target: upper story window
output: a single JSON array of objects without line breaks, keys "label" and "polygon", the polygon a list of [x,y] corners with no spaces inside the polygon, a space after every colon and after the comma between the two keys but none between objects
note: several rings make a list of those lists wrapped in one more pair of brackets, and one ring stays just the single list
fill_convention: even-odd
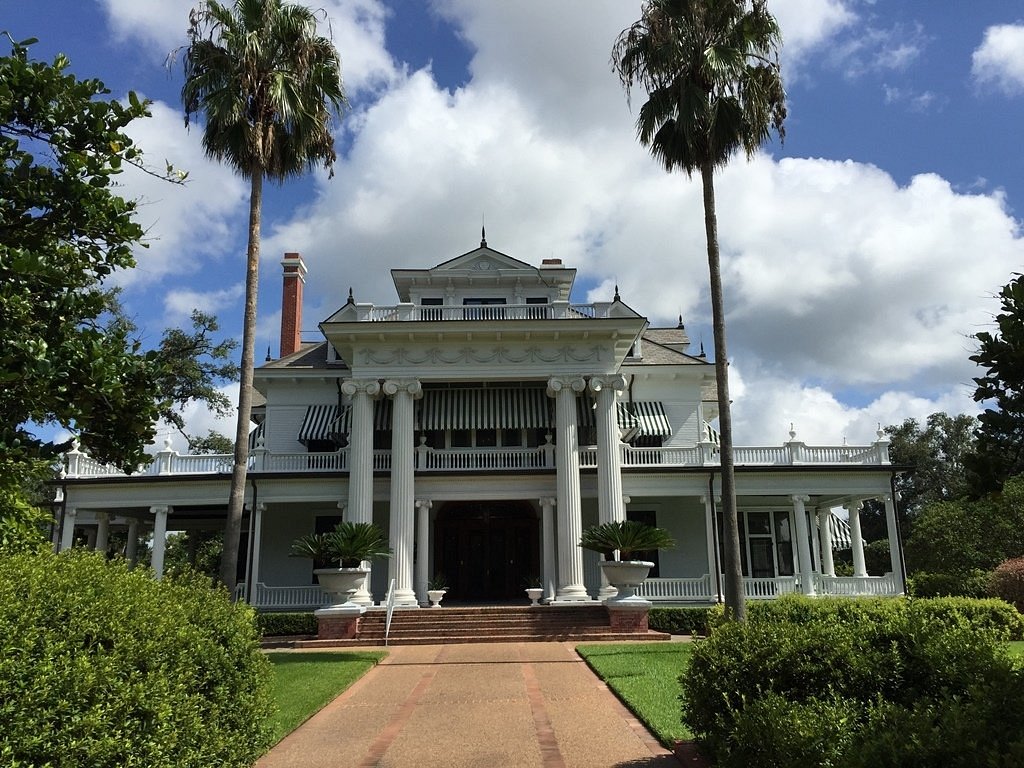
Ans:
[{"label": "upper story window", "polygon": [[420,319],[425,320],[442,320],[442,310],[438,308],[443,305],[443,297],[422,297],[420,301],[421,306],[430,308],[420,310]]},{"label": "upper story window", "polygon": [[483,320],[504,319],[505,313],[503,306],[507,303],[504,297],[468,297],[463,299],[463,318],[469,320]]}]

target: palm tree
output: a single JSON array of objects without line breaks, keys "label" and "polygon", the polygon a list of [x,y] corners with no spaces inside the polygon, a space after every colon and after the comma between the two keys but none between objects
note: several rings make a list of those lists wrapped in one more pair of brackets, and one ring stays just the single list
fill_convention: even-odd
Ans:
[{"label": "palm tree", "polygon": [[200,114],[204,119],[202,144],[206,155],[228,164],[251,183],[245,299],[239,397],[231,485],[220,576],[231,591],[235,586],[248,459],[248,437],[251,411],[263,179],[281,182],[321,164],[331,170],[336,157],[331,126],[332,115],[340,115],[345,103],[339,56],[331,40],[317,34],[315,11],[279,0],[237,0],[230,6],[207,0],[190,13],[189,42],[184,55],[184,83],[181,94],[187,124]]},{"label": "palm tree", "polygon": [[640,19],[620,34],[612,50],[612,65],[628,94],[636,83],[644,87],[649,97],[640,110],[636,125],[639,140],[669,172],[680,168],[690,176],[698,170],[702,183],[712,308],[719,415],[725,567],[725,604],[727,617],[745,621],[734,476],[728,366],[714,187],[714,169],[725,166],[740,148],[750,158],[774,131],[784,138],[785,99],[777,53],[781,38],[777,22],[767,9],[765,0],[645,0]]}]

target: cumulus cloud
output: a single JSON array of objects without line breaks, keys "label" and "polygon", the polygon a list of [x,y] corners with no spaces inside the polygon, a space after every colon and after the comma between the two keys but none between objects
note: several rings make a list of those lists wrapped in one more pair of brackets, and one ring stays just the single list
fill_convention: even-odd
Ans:
[{"label": "cumulus cloud", "polygon": [[173,325],[180,325],[188,322],[192,312],[197,309],[210,314],[216,315],[223,310],[236,305],[238,301],[244,297],[245,288],[243,283],[238,283],[223,289],[208,291],[203,291],[187,288],[174,289],[168,292],[164,300],[166,323]]},{"label": "cumulus cloud", "polygon": [[972,76],[979,85],[995,87],[1011,97],[1024,93],[1024,24],[1005,24],[992,26],[985,30],[984,38],[981,44],[972,54]]}]

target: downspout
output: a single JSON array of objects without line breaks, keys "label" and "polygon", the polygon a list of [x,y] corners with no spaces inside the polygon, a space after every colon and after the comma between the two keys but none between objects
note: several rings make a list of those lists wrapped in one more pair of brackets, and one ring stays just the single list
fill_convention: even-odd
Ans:
[{"label": "downspout", "polygon": [[714,473],[710,472],[708,479],[708,497],[710,501],[712,512],[712,530],[714,561],[714,578],[716,586],[716,602],[720,604],[723,596],[722,594],[721,573],[719,539],[718,533],[719,529],[717,509],[714,493]]}]

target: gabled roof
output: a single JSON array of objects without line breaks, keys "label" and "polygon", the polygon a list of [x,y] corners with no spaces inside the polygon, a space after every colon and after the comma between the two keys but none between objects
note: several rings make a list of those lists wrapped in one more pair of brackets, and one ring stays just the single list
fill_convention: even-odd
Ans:
[{"label": "gabled roof", "polygon": [[268,361],[258,368],[263,370],[284,369],[321,369],[346,367],[344,362],[340,360],[328,364],[327,357],[327,341],[315,343],[305,342],[291,355],[274,360]]}]

